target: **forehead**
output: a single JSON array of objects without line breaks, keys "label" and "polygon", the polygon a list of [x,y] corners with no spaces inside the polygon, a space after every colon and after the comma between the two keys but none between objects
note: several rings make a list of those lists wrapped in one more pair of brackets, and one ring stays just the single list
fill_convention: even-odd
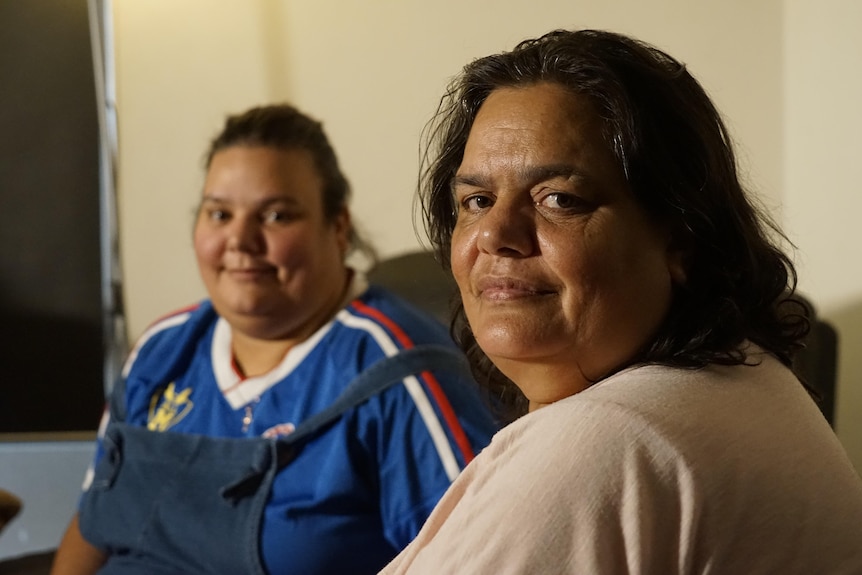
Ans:
[{"label": "forehead", "polygon": [[317,172],[313,157],[309,151],[302,148],[282,148],[260,145],[248,145],[240,144],[221,149],[213,155],[208,171],[239,171],[244,167],[247,171],[276,172],[295,172],[304,176],[309,172]]},{"label": "forehead", "polygon": [[540,83],[535,85],[499,88],[489,95],[478,111],[466,142],[462,164],[459,168],[459,175],[466,173],[477,174],[524,169],[529,170],[543,166],[564,168],[587,177],[591,175],[615,179],[622,177],[622,169],[603,136],[604,126],[595,106],[588,96],[575,93],[561,85],[553,83]]},{"label": "forehead", "polygon": [[206,175],[205,194],[254,196],[261,195],[273,196],[278,195],[320,195],[322,186],[322,180],[317,169],[311,153],[303,149],[284,149],[262,146],[251,146],[239,145],[222,149],[214,155]]},{"label": "forehead", "polygon": [[536,118],[551,118],[555,116],[569,116],[567,112],[574,111],[593,114],[595,110],[589,97],[570,89],[564,85],[551,81],[542,81],[537,83],[499,87],[490,92],[482,106],[486,115],[491,110],[498,111],[502,108],[518,111],[512,117],[523,117],[526,111],[533,111]]},{"label": "forehead", "polygon": [[471,136],[487,130],[496,130],[529,131],[538,134],[553,134],[555,139],[564,138],[564,144],[573,139],[583,140],[595,137],[601,141],[602,126],[600,118],[593,103],[588,97],[571,91],[561,85],[547,82],[533,85],[499,88],[490,93],[476,115],[471,131]]}]

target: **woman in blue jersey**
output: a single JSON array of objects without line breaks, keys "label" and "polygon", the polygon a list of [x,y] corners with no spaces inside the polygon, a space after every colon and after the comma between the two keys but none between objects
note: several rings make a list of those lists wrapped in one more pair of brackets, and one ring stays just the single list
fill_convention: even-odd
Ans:
[{"label": "woman in blue jersey", "polygon": [[[445,328],[384,289],[368,285],[363,275],[345,265],[345,257],[358,243],[348,211],[349,187],[320,124],[289,105],[259,107],[229,118],[207,153],[205,183],[194,231],[194,249],[209,299],[156,321],[140,338],[129,357],[103,423],[95,464],[88,476],[82,503],[58,550],[53,574],[110,573],[375,573],[415,536],[431,509],[461,469],[489,441],[495,427],[469,378],[460,371],[424,366],[334,420],[274,471],[256,517],[209,519],[210,507],[241,506],[248,493],[260,488],[261,477],[216,487],[218,503],[208,503],[206,482],[224,472],[232,449],[240,458],[258,449],[267,462],[275,439],[290,437],[296,426],[330,406],[353,379],[384,358],[403,355],[420,345],[453,346]],[[196,446],[176,456],[187,447],[150,441],[194,438],[225,438],[208,460]],[[141,505],[137,492],[159,492]],[[131,428],[128,436],[111,431]]]}]

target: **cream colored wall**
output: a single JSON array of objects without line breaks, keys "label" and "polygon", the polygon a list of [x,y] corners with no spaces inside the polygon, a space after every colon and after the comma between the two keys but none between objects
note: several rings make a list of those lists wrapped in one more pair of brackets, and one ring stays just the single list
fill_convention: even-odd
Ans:
[{"label": "cream colored wall", "polygon": [[136,338],[151,321],[173,309],[192,303],[204,295],[191,248],[191,234],[194,211],[202,182],[202,157],[208,140],[218,128],[226,111],[239,109],[271,97],[268,58],[261,38],[265,37],[261,3],[250,0],[215,2],[207,0],[118,0],[113,3],[119,136],[119,171],[118,192],[121,265],[123,269],[126,310],[130,337]]},{"label": "cream colored wall", "polygon": [[[687,63],[725,113],[736,140],[748,182],[780,217],[786,180],[807,166],[785,157],[785,144],[793,135],[804,140],[804,127],[788,121],[783,93],[801,83],[786,56],[794,46],[794,32],[815,8],[785,0],[694,2],[686,0],[488,0],[419,2],[414,0],[182,0],[116,0],[115,8],[121,173],[120,187],[121,237],[130,335],[134,338],[158,315],[203,296],[190,245],[191,219],[201,181],[200,155],[224,115],[265,101],[289,100],[324,121],[354,188],[353,216],[385,257],[418,246],[412,222],[412,203],[417,173],[419,132],[433,112],[449,78],[472,58],[511,48],[517,41],[556,28],[601,27],[635,35],[660,46]],[[841,406],[842,438],[848,446],[859,433],[852,420],[862,419],[862,405],[844,392]],[[830,227],[826,221],[802,221],[797,216],[799,245],[811,250],[811,258],[830,257],[832,252],[813,244],[817,226]],[[854,454],[858,467],[862,469],[862,453]],[[804,86],[814,103],[814,86]],[[842,12],[820,18],[844,18]],[[813,287],[817,300],[823,289]]]},{"label": "cream colored wall", "polygon": [[836,421],[837,432],[858,469],[862,471],[862,236],[858,217],[862,210],[862,186],[859,176],[862,159],[862,70],[860,66],[862,43],[859,28],[862,23],[862,4],[854,0],[785,0],[785,44],[784,122],[786,135],[783,200],[786,226],[798,248],[797,257],[800,273],[800,287],[816,301],[823,315],[837,327],[839,340],[839,374]]},{"label": "cream colored wall", "polygon": [[758,186],[774,196],[781,184],[780,109],[773,104],[780,98],[780,25],[777,0],[749,4],[746,0],[712,4],[672,0],[602,2],[491,0],[422,2],[397,0],[369,0],[364,2],[288,0],[118,0],[114,2],[120,143],[120,229],[130,336],[135,337],[157,316],[203,296],[190,245],[192,215],[202,178],[200,157],[224,115],[264,101],[288,99],[324,121],[354,187],[354,217],[385,256],[417,246],[411,214],[418,162],[419,131],[431,115],[448,79],[472,58],[512,47],[516,41],[558,27],[605,27],[640,36],[662,46],[690,64],[728,114],[753,167]]}]

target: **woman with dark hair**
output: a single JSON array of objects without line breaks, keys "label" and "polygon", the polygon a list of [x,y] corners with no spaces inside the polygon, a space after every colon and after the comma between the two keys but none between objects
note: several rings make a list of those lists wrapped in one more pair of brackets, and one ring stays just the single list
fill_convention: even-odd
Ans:
[{"label": "woman with dark hair", "polygon": [[359,245],[348,211],[349,187],[320,123],[288,105],[258,107],[228,119],[206,155],[206,176],[194,230],[194,250],[209,299],[160,319],[144,333],[130,355],[112,397],[82,501],[57,554],[53,573],[184,574],[374,573],[413,538],[438,499],[460,471],[496,430],[459,352],[442,325],[378,286],[369,286],[363,274],[348,267],[344,258]]},{"label": "woman with dark hair", "polygon": [[728,132],[708,96],[680,62],[650,45],[612,32],[555,31],[467,65],[450,87],[432,124],[421,188],[426,227],[439,256],[450,265],[461,294],[453,326],[480,382],[492,389],[512,420],[453,484],[415,540],[383,573],[862,573],[862,482],[816,405],[789,367],[809,328],[805,308],[792,297],[796,277],[792,263],[774,240],[781,235],[740,186]]}]

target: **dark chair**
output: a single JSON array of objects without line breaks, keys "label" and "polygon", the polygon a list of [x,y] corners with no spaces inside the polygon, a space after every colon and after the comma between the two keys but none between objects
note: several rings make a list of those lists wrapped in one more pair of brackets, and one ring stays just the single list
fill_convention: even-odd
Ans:
[{"label": "dark chair", "polygon": [[[54,550],[35,553],[0,561],[0,575],[48,575],[53,560]],[[17,496],[0,488],[0,531],[19,514],[22,508],[22,502]]]},{"label": "dark chair", "polygon": [[0,531],[15,517],[18,515],[22,507],[21,499],[12,493],[0,488]]},{"label": "dark chair", "polygon": [[457,288],[452,275],[437,262],[430,251],[414,251],[382,260],[367,273],[370,282],[386,288],[435,317],[448,327],[450,323],[450,307],[452,296]]},{"label": "dark chair", "polygon": [[55,553],[54,549],[42,552],[38,552],[0,561],[0,575],[48,575],[52,566]]},{"label": "dark chair", "polygon": [[794,369],[799,377],[803,380],[819,394],[818,405],[824,416],[830,425],[834,425],[835,397],[835,391],[837,379],[837,365],[838,361],[837,342],[838,336],[834,327],[830,324],[817,316],[816,310],[811,302],[803,296],[796,294],[797,298],[801,300],[808,308],[810,313],[811,329],[805,340],[805,348],[798,353],[794,361]]}]

